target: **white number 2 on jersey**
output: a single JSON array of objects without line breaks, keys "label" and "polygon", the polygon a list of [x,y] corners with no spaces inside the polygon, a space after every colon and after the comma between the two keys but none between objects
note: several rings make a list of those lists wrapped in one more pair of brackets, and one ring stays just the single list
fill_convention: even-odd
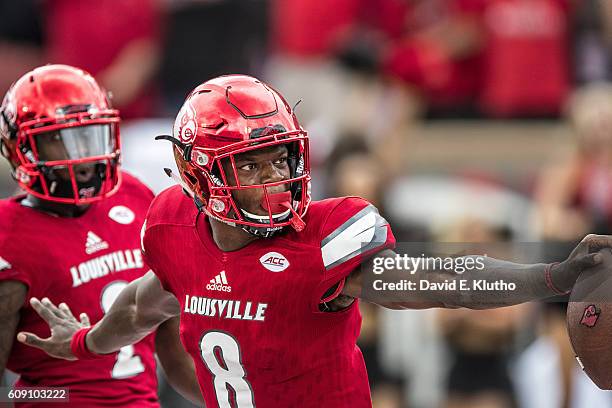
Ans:
[{"label": "white number 2 on jersey", "polygon": [[[134,354],[134,345],[128,345],[120,349],[117,356],[117,360],[112,370],[111,374],[112,378],[121,379],[131,377],[143,372],[145,369],[140,357]],[[107,285],[103,290],[101,296],[101,305],[104,313],[107,313],[121,291],[126,287],[128,283],[124,281],[116,281]]]},{"label": "white number 2 on jersey", "polygon": [[236,340],[230,335],[226,333],[218,331],[209,331],[202,338],[200,342],[200,348],[202,359],[213,376],[214,386],[218,404],[220,408],[250,408],[254,407],[252,390],[250,385],[245,378],[246,374],[241,362],[241,355],[239,346]]}]

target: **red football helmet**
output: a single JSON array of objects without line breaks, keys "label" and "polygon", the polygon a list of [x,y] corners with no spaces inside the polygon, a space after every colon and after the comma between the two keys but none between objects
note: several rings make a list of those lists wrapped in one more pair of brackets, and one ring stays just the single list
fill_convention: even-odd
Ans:
[{"label": "red football helmet", "polygon": [[0,147],[2,155],[7,158],[13,168],[13,175],[21,187],[28,193],[45,200],[69,204],[84,204],[99,200],[114,193],[120,184],[119,161],[120,157],[119,120],[118,111],[111,109],[107,94],[90,75],[79,69],[64,65],[47,65],[28,72],[13,84],[5,96],[0,109]]},{"label": "red football helmet", "polygon": [[[192,193],[196,205],[210,216],[232,225],[239,225],[245,230],[258,236],[269,236],[290,224],[299,231],[304,227],[303,217],[310,202],[309,182],[310,174],[307,133],[300,126],[290,106],[278,92],[257,79],[246,75],[228,75],[215,78],[200,85],[190,93],[178,114],[173,129],[173,136],[157,137],[173,141],[175,158],[185,189]],[[290,179],[254,185],[240,185],[234,156],[250,151],[280,145],[287,146]],[[248,189],[263,189],[261,206],[266,215],[253,214],[240,207],[231,193]],[[222,161],[231,166],[236,183],[230,186]],[[278,190],[281,185],[285,186],[285,192],[278,193],[270,190]]]}]

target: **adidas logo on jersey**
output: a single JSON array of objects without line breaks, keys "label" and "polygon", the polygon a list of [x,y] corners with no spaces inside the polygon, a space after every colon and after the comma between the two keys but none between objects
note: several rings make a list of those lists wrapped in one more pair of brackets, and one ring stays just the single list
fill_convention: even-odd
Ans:
[{"label": "adidas logo on jersey", "polygon": [[210,280],[209,284],[206,285],[206,289],[216,291],[231,292],[231,287],[228,283],[226,276],[225,271],[221,271],[220,273]]},{"label": "adidas logo on jersey", "polygon": [[7,270],[5,269],[9,269],[12,267],[10,263],[4,259],[5,258],[0,257],[0,271]]},{"label": "adidas logo on jersey", "polygon": [[108,249],[108,243],[92,232],[90,230],[87,234],[87,238],[85,247],[85,251],[88,255],[104,249]]}]

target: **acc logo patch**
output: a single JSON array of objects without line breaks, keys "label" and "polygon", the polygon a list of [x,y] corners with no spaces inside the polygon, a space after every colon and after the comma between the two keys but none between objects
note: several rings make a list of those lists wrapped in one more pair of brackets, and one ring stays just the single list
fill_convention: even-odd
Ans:
[{"label": "acc logo patch", "polygon": [[588,327],[594,327],[596,323],[601,312],[600,308],[599,308],[594,305],[588,305],[585,309],[580,323]]},{"label": "acc logo patch", "polygon": [[121,224],[126,225],[130,224],[134,221],[135,217],[134,212],[130,209],[124,206],[119,205],[111,208],[108,214],[109,218]]},{"label": "acc logo patch", "polygon": [[260,263],[267,269],[273,272],[281,272],[288,268],[290,264],[288,260],[281,254],[276,252],[268,252],[259,259]]},{"label": "acc logo patch", "polygon": [[5,258],[0,257],[0,271],[6,270],[11,268],[12,267],[10,263],[4,259]]}]

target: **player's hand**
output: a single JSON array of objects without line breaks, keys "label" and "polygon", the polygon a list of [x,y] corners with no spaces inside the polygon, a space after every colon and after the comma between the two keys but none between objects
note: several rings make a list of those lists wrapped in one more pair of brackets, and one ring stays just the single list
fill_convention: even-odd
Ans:
[{"label": "player's hand", "polygon": [[23,332],[18,333],[17,340],[27,345],[43,350],[52,357],[70,360],[77,360],[70,349],[71,340],[75,332],[82,328],[91,326],[88,316],[83,312],[80,316],[80,321],[75,318],[70,309],[65,303],[61,303],[59,307],[54,305],[48,298],[43,298],[41,302],[36,298],[31,298],[30,303],[34,309],[48,324],[52,335],[44,340],[33,333]]},{"label": "player's hand", "polygon": [[565,261],[553,267],[552,272],[552,277],[555,284],[560,290],[568,290],[572,288],[575,282],[582,272],[601,263],[603,259],[599,251],[612,249],[612,236],[589,234],[576,246]]}]

